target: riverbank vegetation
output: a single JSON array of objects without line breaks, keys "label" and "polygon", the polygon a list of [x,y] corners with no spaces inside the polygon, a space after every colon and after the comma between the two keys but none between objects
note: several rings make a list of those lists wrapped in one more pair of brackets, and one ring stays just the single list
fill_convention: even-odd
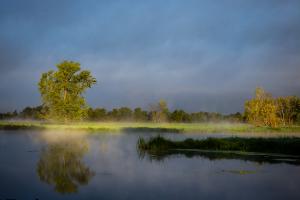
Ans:
[{"label": "riverbank vegetation", "polygon": [[[155,104],[150,105],[148,110],[144,110],[139,107],[133,109],[126,107],[115,108],[111,110],[107,110],[104,108],[87,108],[86,117],[80,121],[99,122],[139,122],[143,123],[147,122],[162,123],[204,123],[211,122],[218,123],[223,122],[246,123],[252,124],[256,126],[283,127],[300,124],[300,97],[292,96],[273,98],[271,94],[267,93],[262,88],[257,88],[253,99],[246,101],[245,106],[245,112],[242,114],[238,112],[233,114],[224,114],[213,112],[193,112],[189,113],[183,110],[176,109],[172,111],[169,109],[166,101],[162,100]],[[27,107],[20,112],[15,111],[6,113],[0,113],[0,120],[4,120],[17,119],[45,121],[45,117],[47,110],[43,105],[35,107]]]},{"label": "riverbank vegetation", "polygon": [[244,152],[238,151],[222,151],[191,149],[184,149],[174,150],[176,149],[168,150],[150,151],[146,149],[140,148],[138,146],[137,151],[140,159],[148,159],[152,161],[163,161],[168,158],[173,156],[177,157],[179,156],[183,156],[187,158],[201,158],[208,159],[212,161],[217,160],[239,160],[253,162],[258,163],[259,165],[267,163],[270,164],[276,164],[285,163],[295,165],[300,165],[300,161],[299,156],[291,155],[273,154]]},{"label": "riverbank vegetation", "polygon": [[93,122],[71,123],[60,123],[62,124],[55,123],[32,121],[0,121],[0,129],[5,130],[46,130],[50,129],[59,130],[81,130],[91,132],[104,132],[102,133],[111,132],[150,132],[161,133],[165,132],[180,133],[196,133],[200,134],[204,133],[220,133],[241,135],[266,136],[300,136],[300,126],[276,127],[278,128],[266,127],[258,127],[250,124],[242,123],[153,123],[147,122],[143,123],[139,122]]},{"label": "riverbank vegetation", "polygon": [[256,137],[248,138],[243,137],[215,138],[209,138],[201,140],[188,139],[181,141],[173,141],[160,136],[156,137],[151,137],[148,141],[142,138],[138,140],[137,146],[139,150],[155,154],[157,153],[174,150],[199,150],[222,151],[233,151],[248,152],[267,153],[280,154],[295,155],[300,156],[300,137],[288,137],[266,138],[260,138]]}]

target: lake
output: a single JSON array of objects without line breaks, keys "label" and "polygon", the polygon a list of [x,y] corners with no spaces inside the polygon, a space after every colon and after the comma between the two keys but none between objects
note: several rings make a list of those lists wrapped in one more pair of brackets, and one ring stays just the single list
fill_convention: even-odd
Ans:
[{"label": "lake", "polygon": [[[99,133],[86,134],[81,132],[43,131],[0,131],[0,200],[7,199],[25,200],[72,199],[186,199],[273,199],[300,199],[300,169],[299,160],[294,158],[268,155],[254,155],[234,154],[210,152],[172,152],[162,155],[147,155],[137,149],[137,142],[140,137],[148,138],[157,135],[156,133]],[[194,134],[162,133],[166,137],[174,139],[183,139],[188,137],[201,138],[212,135]],[[223,137],[223,134],[215,134],[212,136]]]}]

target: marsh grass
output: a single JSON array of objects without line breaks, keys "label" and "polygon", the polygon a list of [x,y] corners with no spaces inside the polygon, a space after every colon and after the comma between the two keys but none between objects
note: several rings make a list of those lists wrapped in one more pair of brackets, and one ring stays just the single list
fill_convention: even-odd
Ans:
[{"label": "marsh grass", "polygon": [[201,140],[188,139],[181,141],[173,141],[160,136],[150,138],[147,142],[144,138],[139,138],[137,145],[138,149],[143,152],[147,152],[151,154],[159,154],[163,152],[177,151],[186,150],[199,150],[222,151],[228,151],[251,152],[263,153],[282,154],[300,156],[300,138],[292,137],[265,138],[245,138],[239,137],[217,138],[209,138]]},{"label": "marsh grass", "polygon": [[260,164],[268,163],[273,164],[285,163],[293,165],[300,165],[300,158],[299,156],[276,154],[256,153],[236,151],[218,151],[210,150],[188,149],[175,149],[165,150],[151,151],[143,149],[139,149],[138,146],[137,151],[140,159],[148,158],[151,162],[152,160],[160,162],[169,157],[174,157],[183,156],[187,158],[191,158],[198,157],[207,159],[212,161],[219,160],[231,160],[229,159],[254,162]]},{"label": "marsh grass", "polygon": [[220,172],[224,173],[228,173],[242,175],[254,174],[258,172],[257,171],[251,170],[223,170]]}]

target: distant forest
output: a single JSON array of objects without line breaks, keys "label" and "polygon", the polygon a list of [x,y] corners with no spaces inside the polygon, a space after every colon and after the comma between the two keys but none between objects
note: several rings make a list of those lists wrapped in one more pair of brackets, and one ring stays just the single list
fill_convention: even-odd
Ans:
[{"label": "distant forest", "polygon": [[[88,121],[102,121],[135,122],[183,122],[187,123],[198,122],[219,122],[223,121],[236,122],[244,122],[245,120],[242,114],[238,112],[234,114],[230,114],[226,115],[220,113],[212,112],[199,112],[189,113],[182,110],[175,110],[171,112],[168,109],[161,113],[151,110],[147,111],[139,107],[134,109],[127,107],[121,107],[119,108],[115,108],[111,110],[107,110],[104,108],[89,108],[85,120]],[[45,110],[42,105],[35,107],[28,107],[24,108],[21,112],[13,111],[15,112],[0,113],[0,120],[16,119],[39,120],[44,120],[44,114]]]},{"label": "distant forest", "polygon": [[[245,102],[245,108],[244,113],[224,114],[213,112],[195,112],[189,113],[183,110],[179,109],[172,111],[170,111],[165,100],[161,100],[157,103],[149,106],[149,110],[144,110],[140,107],[133,109],[126,107],[115,108],[111,110],[107,110],[104,108],[88,108],[82,121],[93,121],[97,122],[104,121],[131,122],[154,122],[158,123],[163,122],[177,122],[186,123],[209,122],[238,122],[242,123],[245,122],[258,126],[267,126],[272,127],[296,125],[300,125],[300,98],[296,96],[287,96],[274,98],[271,94],[266,92],[261,88],[256,88],[254,97],[251,99]],[[47,120],[46,117],[50,110],[45,106],[38,106],[36,107],[27,107],[20,112],[14,111],[15,112],[0,113],[0,120],[17,119],[40,120]]]}]

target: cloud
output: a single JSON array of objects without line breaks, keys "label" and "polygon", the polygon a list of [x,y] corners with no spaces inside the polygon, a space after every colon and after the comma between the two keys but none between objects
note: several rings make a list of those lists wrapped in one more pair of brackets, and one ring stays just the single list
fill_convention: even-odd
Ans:
[{"label": "cloud", "polygon": [[0,79],[1,103],[0,110],[19,109],[27,105],[35,105],[39,103],[39,96],[36,86],[40,73],[54,68],[57,63],[66,59],[78,61],[93,73],[99,81],[98,85],[87,93],[88,102],[93,106],[104,106],[110,108],[116,106],[141,106],[146,108],[148,104],[161,98],[167,99],[172,108],[178,107],[192,111],[203,110],[225,112],[242,111],[244,100],[250,97],[256,86],[262,86],[276,95],[299,95],[300,61],[300,25],[299,1],[253,1],[245,2],[231,0],[215,2],[211,1],[141,1],[130,0],[122,1],[0,1],[0,66],[1,70]]}]

